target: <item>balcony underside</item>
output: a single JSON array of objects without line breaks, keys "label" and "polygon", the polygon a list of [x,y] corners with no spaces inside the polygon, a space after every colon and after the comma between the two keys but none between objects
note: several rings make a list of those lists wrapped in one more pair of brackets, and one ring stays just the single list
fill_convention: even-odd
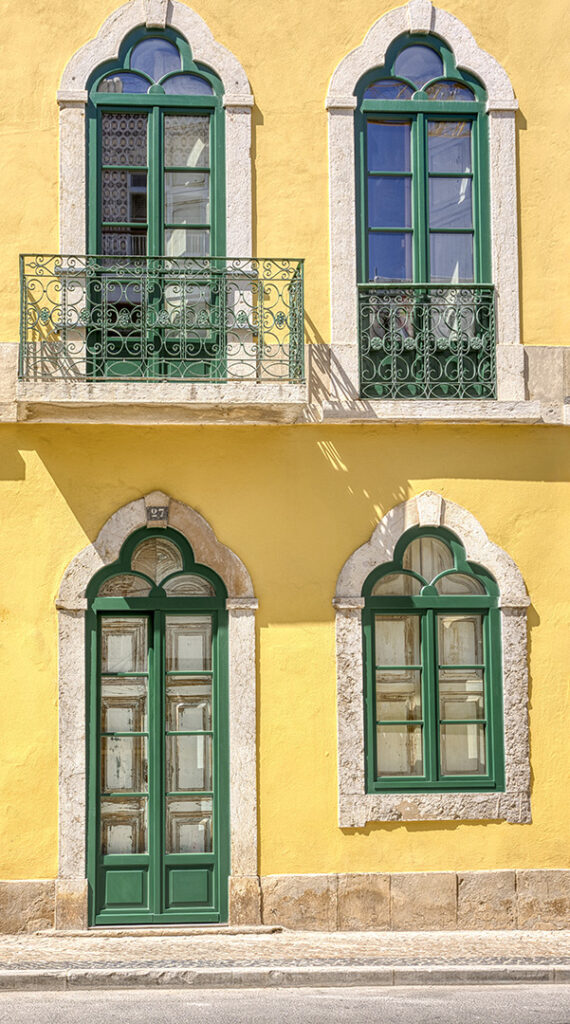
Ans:
[{"label": "balcony underside", "polygon": [[118,423],[131,424],[160,423],[171,424],[200,423],[220,424],[229,423],[290,423],[298,419],[307,401],[306,384],[238,382],[220,384],[176,382],[94,382],[72,381],[29,382],[19,380],[16,389],[17,420],[33,422]]}]

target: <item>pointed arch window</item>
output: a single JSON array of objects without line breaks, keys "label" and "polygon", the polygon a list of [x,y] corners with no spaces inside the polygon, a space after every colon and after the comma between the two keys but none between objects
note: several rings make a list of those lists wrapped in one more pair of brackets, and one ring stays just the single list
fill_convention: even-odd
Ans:
[{"label": "pointed arch window", "polygon": [[357,84],[356,149],[357,156],[358,262],[362,396],[379,398],[492,398],[496,396],[494,302],[491,281],[491,249],[487,100],[485,88],[475,76],[457,66],[452,49],[437,37],[405,33],[389,46],[384,65],[368,71]]},{"label": "pointed arch window", "polygon": [[194,61],[188,43],[170,28],[159,32],[134,31],[123,42],[118,59],[101,65],[92,75],[89,84],[88,129],[89,185],[88,208],[88,251],[113,256],[201,257],[225,255],[223,87],[215,73]]},{"label": "pointed arch window", "polygon": [[467,561],[462,543],[449,530],[417,527],[406,532],[396,545],[393,561],[378,567],[369,575],[362,590],[365,603],[363,615],[366,704],[366,772],[368,792],[418,791],[501,790],[504,786],[503,730],[498,587],[490,572]]}]

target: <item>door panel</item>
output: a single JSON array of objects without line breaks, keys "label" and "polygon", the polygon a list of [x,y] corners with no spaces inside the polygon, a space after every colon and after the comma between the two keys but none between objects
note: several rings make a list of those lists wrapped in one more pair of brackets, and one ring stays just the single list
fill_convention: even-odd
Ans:
[{"label": "door panel", "polygon": [[172,921],[217,920],[225,913],[227,807],[218,796],[219,723],[225,712],[220,703],[217,615],[213,613],[167,613],[168,598],[146,614],[99,614],[97,655],[97,735],[91,739],[96,750],[97,812],[90,820],[97,821],[94,888],[94,920],[95,924]]}]

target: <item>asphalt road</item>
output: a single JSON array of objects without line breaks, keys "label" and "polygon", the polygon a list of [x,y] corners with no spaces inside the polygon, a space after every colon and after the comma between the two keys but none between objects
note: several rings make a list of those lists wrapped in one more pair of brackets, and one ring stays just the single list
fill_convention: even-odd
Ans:
[{"label": "asphalt road", "polygon": [[390,988],[213,990],[136,991],[26,992],[0,992],[0,1024],[124,1024],[246,1024],[328,1024],[339,1021],[355,1024],[537,1024],[570,1024],[570,985],[520,985],[513,986],[443,986]]}]

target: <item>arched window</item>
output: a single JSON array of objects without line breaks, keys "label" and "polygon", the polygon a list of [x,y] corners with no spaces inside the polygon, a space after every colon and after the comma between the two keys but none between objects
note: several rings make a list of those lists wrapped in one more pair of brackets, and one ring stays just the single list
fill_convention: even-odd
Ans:
[{"label": "arched window", "polygon": [[488,130],[485,89],[474,76],[457,68],[452,50],[436,37],[406,33],[389,46],[383,67],[368,70],[357,85],[356,148],[358,164],[358,263],[362,396],[384,398],[495,398],[494,312],[491,282],[491,242],[489,216]]},{"label": "arched window", "polygon": [[360,827],[375,821],[504,819],[513,822],[530,821],[530,774],[527,713],[528,691],[526,610],[530,602],[522,577],[509,555],[490,540],[478,520],[464,508],[434,492],[426,491],[388,510],[369,539],[348,558],[339,575],[335,594],[337,673],[339,826]]},{"label": "arched window", "polygon": [[208,69],[193,61],[188,43],[170,28],[159,31],[136,30],[124,39],[117,61],[107,61],[93,72],[89,84],[88,131],[89,187],[88,210],[88,243],[90,252],[114,256],[198,257],[225,255],[223,90],[221,80]]},{"label": "arched window", "polygon": [[500,654],[500,626],[497,584],[488,571],[467,561],[464,547],[454,534],[443,528],[417,527],[407,531],[396,544],[393,560],[371,571],[362,589],[365,602],[363,617],[366,702],[366,775],[368,792],[418,791],[501,790],[504,784],[502,698]]},{"label": "arched window", "polygon": [[[508,75],[457,17],[425,0],[412,0],[377,19],[360,45],[343,58],[332,75],[326,103],[329,114],[331,261],[331,401],[344,403],[358,399],[475,399],[524,400],[524,352],[520,343],[519,318],[515,112],[518,105]],[[432,404],[416,409],[379,403],[369,409],[376,416],[446,416],[441,406]],[[481,402],[469,412],[483,419],[493,414],[493,405]],[[367,137],[367,120],[378,123]],[[456,408],[459,416],[467,412],[467,405]]]},{"label": "arched window", "polygon": [[88,877],[90,886],[90,920],[92,924],[216,921],[227,919],[227,879],[229,871],[229,821],[227,647],[226,586],[212,569],[196,564],[188,541],[177,531],[158,527],[136,530],[124,543],[117,561],[96,573],[88,586],[87,661],[89,667]]}]

